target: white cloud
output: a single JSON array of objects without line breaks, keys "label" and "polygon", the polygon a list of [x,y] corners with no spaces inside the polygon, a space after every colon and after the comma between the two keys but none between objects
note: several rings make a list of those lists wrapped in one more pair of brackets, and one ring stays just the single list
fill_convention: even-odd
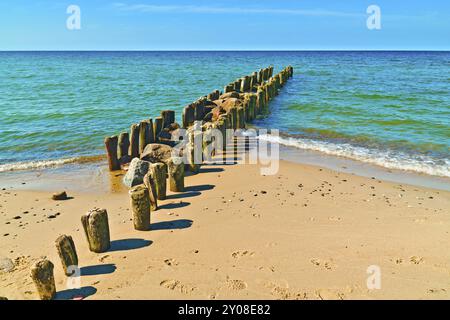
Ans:
[{"label": "white cloud", "polygon": [[243,7],[226,7],[206,6],[184,5],[160,5],[138,4],[115,3],[114,6],[123,11],[131,11],[147,13],[189,13],[212,14],[271,14],[290,15],[313,16],[356,17],[362,16],[362,14],[354,13],[350,13],[317,9],[313,10],[293,9],[267,8]]}]

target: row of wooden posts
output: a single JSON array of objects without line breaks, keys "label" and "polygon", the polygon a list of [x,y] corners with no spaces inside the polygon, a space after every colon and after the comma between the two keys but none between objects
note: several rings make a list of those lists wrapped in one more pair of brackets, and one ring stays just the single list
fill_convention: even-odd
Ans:
[{"label": "row of wooden posts", "polygon": [[[225,114],[221,115],[214,123],[208,123],[210,127],[215,127],[223,130],[245,128],[245,124],[255,119],[257,115],[267,112],[268,102],[276,96],[279,90],[293,74],[293,69],[290,65],[273,77],[273,67],[266,68],[235,81],[224,88],[224,93],[237,92],[245,94],[243,107],[232,108]],[[176,192],[184,192],[184,164],[172,160],[168,164],[162,163],[150,164],[149,169],[143,180],[143,184],[132,187],[129,192],[134,229],[144,231],[150,230],[150,223],[151,211],[157,210],[157,201],[166,199],[167,177],[169,178],[169,190]],[[131,126],[130,133],[122,133],[118,136],[109,137],[105,139],[105,143],[108,155],[109,170],[119,170],[121,165],[140,155],[147,144],[161,140],[160,133],[175,123],[175,111],[168,110],[162,112],[160,117],[146,120]],[[96,208],[88,212],[80,218],[90,251],[97,253],[107,252],[111,246],[108,216],[106,209],[100,209]],[[46,300],[54,298],[56,293],[53,263],[46,259],[41,259],[32,266],[31,275],[41,299]],[[75,245],[71,236],[63,235],[56,239],[55,244],[66,276],[74,276],[79,263]],[[183,115],[183,128],[189,128],[195,121],[199,121],[205,117],[206,101],[218,100],[222,94],[218,90],[198,100],[184,108]]]}]

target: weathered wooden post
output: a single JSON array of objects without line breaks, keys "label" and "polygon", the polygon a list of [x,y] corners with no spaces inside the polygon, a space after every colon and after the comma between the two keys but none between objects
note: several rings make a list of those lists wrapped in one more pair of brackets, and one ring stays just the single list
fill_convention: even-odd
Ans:
[{"label": "weathered wooden post", "polygon": [[194,173],[198,173],[200,169],[201,155],[201,147],[196,144],[203,142],[202,141],[202,133],[197,130],[195,130],[195,126],[194,124],[194,128],[191,132],[187,133],[189,134],[188,139],[189,137],[188,145],[186,150],[188,153],[187,157],[189,161],[188,166],[190,172]]},{"label": "weathered wooden post", "polygon": [[139,154],[142,154],[149,141],[148,136],[149,138],[149,122],[146,120],[142,121],[141,121],[139,125]]},{"label": "weathered wooden post", "polygon": [[87,241],[88,241],[90,251],[98,253],[106,252],[110,247],[110,236],[108,218],[107,211],[104,209],[100,209],[96,208],[88,212],[80,218],[83,226]]},{"label": "weathered wooden post", "polygon": [[120,163],[118,157],[117,151],[118,147],[118,138],[117,136],[114,136],[110,137],[106,137],[104,141],[107,153],[108,163],[110,172],[111,171],[120,170]]},{"label": "weathered wooden post", "polygon": [[171,158],[168,164],[169,183],[169,187],[170,191],[175,192],[184,192],[184,174],[185,176],[183,159],[179,157],[175,157]]},{"label": "weathered wooden post", "polygon": [[139,185],[132,188],[129,192],[131,200],[131,205],[133,221],[134,226],[135,230],[146,231],[150,229],[150,219],[151,209],[150,202],[149,191],[145,185]]},{"label": "weathered wooden post", "polygon": [[237,110],[237,128],[240,129],[246,128],[245,127],[245,115],[244,108],[242,107],[238,107]]},{"label": "weathered wooden post", "polygon": [[163,120],[163,129],[168,127],[173,123],[175,122],[175,111],[171,110],[165,110],[161,112],[161,116]]},{"label": "weathered wooden post", "polygon": [[120,163],[122,164],[129,161],[130,159],[129,155],[128,155],[130,143],[129,138],[129,134],[126,132],[124,132],[119,135],[118,146],[118,158]]},{"label": "weathered wooden post", "polygon": [[153,126],[153,136],[154,136],[153,140],[154,142],[158,142],[159,140],[158,134],[162,131],[163,127],[163,118],[161,117],[157,117],[154,119]]},{"label": "weathered wooden post", "polygon": [[139,130],[139,125],[135,124],[134,123],[131,127],[130,132],[130,148],[129,155],[130,155],[132,159],[138,157],[139,157],[139,134],[140,128]]},{"label": "weathered wooden post", "polygon": [[156,163],[150,165],[150,170],[151,176],[153,179],[155,183],[157,194],[157,199],[160,200],[165,200],[166,198],[167,180],[167,165],[163,163]]},{"label": "weathered wooden post", "polygon": [[61,235],[56,239],[55,243],[57,250],[59,256],[61,260],[63,269],[66,276],[72,276],[75,271],[73,268],[74,267],[78,268],[78,258],[74,242],[71,236]]},{"label": "weathered wooden post", "polygon": [[188,128],[195,120],[195,113],[194,106],[195,105],[191,104],[187,106],[183,109],[182,121],[183,123],[183,128]]},{"label": "weathered wooden post", "polygon": [[45,259],[41,259],[34,264],[31,269],[31,277],[37,289],[39,296],[41,300],[49,300],[53,299],[56,293],[56,288],[54,276],[54,265],[49,260]]},{"label": "weathered wooden post", "polygon": [[158,197],[155,182],[151,175],[151,172],[148,172],[144,177],[143,181],[145,186],[147,187],[149,194],[151,209],[151,211],[155,211],[158,210],[157,197]]},{"label": "weathered wooden post", "polygon": [[229,84],[224,87],[224,93],[226,93],[230,92],[235,91],[234,88],[235,88],[234,83],[230,84]]},{"label": "weathered wooden post", "polygon": [[248,76],[246,76],[240,79],[241,81],[241,85],[240,90],[241,92],[245,92],[249,91],[250,87],[250,77]]}]

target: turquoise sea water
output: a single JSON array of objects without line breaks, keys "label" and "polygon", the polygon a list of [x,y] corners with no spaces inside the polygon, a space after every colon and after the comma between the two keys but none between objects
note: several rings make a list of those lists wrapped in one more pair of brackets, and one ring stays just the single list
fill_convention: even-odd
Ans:
[{"label": "turquoise sea water", "polygon": [[199,97],[223,86],[236,78],[272,64],[276,71],[289,64],[293,66],[295,75],[271,104],[272,115],[255,122],[258,126],[279,129],[283,135],[278,141],[296,148],[305,148],[394,168],[450,177],[450,52],[4,52],[0,54],[0,172],[5,171],[31,168],[72,161],[77,158],[103,154],[103,137],[129,129],[130,125],[143,119],[156,116],[164,109],[176,109],[178,120],[184,106]]}]

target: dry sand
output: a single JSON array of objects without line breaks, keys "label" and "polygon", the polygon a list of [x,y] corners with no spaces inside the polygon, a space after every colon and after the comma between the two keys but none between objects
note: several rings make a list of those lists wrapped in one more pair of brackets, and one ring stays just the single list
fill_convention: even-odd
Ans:
[{"label": "dry sand", "polygon": [[[56,283],[60,298],[70,298],[77,292],[66,290],[66,283],[54,244],[59,234],[73,235],[82,269],[82,293],[89,299],[379,299],[450,299],[450,192],[380,181],[321,168],[282,161],[278,175],[261,177],[258,165],[204,166],[201,174],[186,177],[186,193],[172,195],[160,203],[161,209],[152,213],[152,230],[147,232],[134,231],[130,220],[129,199],[126,189],[120,187],[120,178],[113,175],[109,190],[94,190],[68,184],[66,190],[73,199],[58,202],[51,200],[51,190],[30,191],[10,187],[0,191],[0,258],[11,258],[16,266],[9,272],[0,272],[0,295],[13,299],[37,299],[37,294],[29,275],[30,264],[41,256],[47,256],[55,265]],[[108,209],[113,246],[110,252],[99,254],[90,253],[81,228],[80,215],[95,207]],[[381,267],[381,290],[367,290],[367,268],[372,265]]]}]

